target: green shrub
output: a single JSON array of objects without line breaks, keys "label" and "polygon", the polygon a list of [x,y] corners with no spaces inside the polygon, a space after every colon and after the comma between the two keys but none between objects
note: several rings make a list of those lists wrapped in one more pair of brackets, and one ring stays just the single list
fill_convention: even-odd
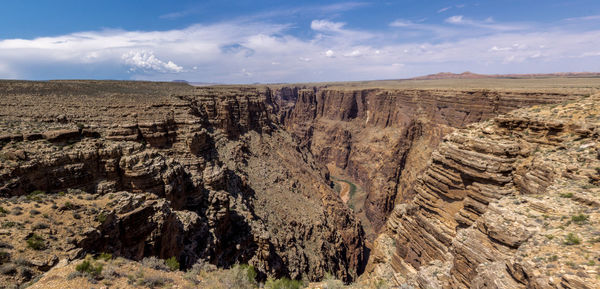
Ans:
[{"label": "green shrub", "polygon": [[170,269],[166,265],[164,260],[152,256],[150,257],[146,257],[142,259],[142,266],[153,269],[158,270],[167,271]]},{"label": "green shrub", "polygon": [[257,275],[255,268],[252,266],[243,264],[233,266],[230,270],[226,270],[224,275],[221,278],[221,282],[224,288],[252,289],[257,287],[256,277]]},{"label": "green shrub", "polygon": [[102,253],[98,256],[98,260],[99,259],[106,261],[110,261],[113,257],[113,255],[109,253]]},{"label": "green shrub", "polygon": [[577,245],[581,243],[581,239],[574,234],[573,233],[569,233],[566,237],[565,242],[566,245]]},{"label": "green shrub", "polygon": [[587,184],[582,186],[580,186],[584,189],[589,189],[596,188],[597,186],[593,184]]},{"label": "green shrub", "polygon": [[238,266],[245,271],[246,273],[247,280],[251,282],[255,282],[257,275],[257,273],[255,267],[250,265],[243,264]]},{"label": "green shrub", "polygon": [[76,266],[76,271],[83,274],[87,275],[90,277],[97,279],[100,277],[103,269],[103,265],[101,264],[94,264],[89,260],[84,260],[84,261]]},{"label": "green shrub", "polygon": [[587,215],[583,214],[579,214],[571,217],[571,221],[572,221],[577,224],[581,224],[585,223],[588,219],[589,217]]},{"label": "green shrub", "polygon": [[32,192],[26,197],[29,200],[33,200],[38,201],[43,200],[41,199],[45,196],[45,192],[44,191],[36,190]]},{"label": "green shrub", "polygon": [[564,193],[560,194],[560,197],[565,198],[571,198],[573,197],[573,193],[569,192],[570,193]]},{"label": "green shrub", "polygon": [[76,209],[76,205],[75,205],[72,203],[68,201],[66,202],[65,202],[63,206],[59,209],[62,210],[71,210]]},{"label": "green shrub", "polygon": [[166,259],[165,262],[166,266],[172,271],[175,271],[180,269],[180,265],[176,258],[173,255],[173,257]]},{"label": "green shrub", "polygon": [[0,207],[0,214],[8,214],[8,211],[1,206]]},{"label": "green shrub", "polygon": [[389,288],[385,279],[378,279],[374,284],[374,288],[379,289],[385,289]]},{"label": "green shrub", "polygon": [[284,277],[285,278],[277,279],[268,278],[265,284],[264,288],[269,289],[299,289],[303,287],[303,285],[301,281],[296,280],[292,280]]},{"label": "green shrub", "polygon": [[100,212],[96,217],[96,221],[101,222],[99,223],[104,223],[106,221],[107,217],[107,216],[104,212]]},{"label": "green shrub", "polygon": [[329,273],[326,273],[323,279],[324,280],[328,289],[339,289],[343,288],[343,282],[340,280],[336,279],[336,277]]},{"label": "green shrub", "polygon": [[589,260],[587,264],[589,266],[594,266],[596,264],[594,260]]},{"label": "green shrub", "polygon": [[0,264],[6,263],[6,262],[10,261],[11,255],[10,253],[0,250]]},{"label": "green shrub", "polygon": [[45,241],[42,237],[36,234],[34,234],[26,240],[27,244],[28,247],[34,250],[43,250],[47,248]]},{"label": "green shrub", "polygon": [[41,222],[37,222],[39,223],[35,223],[32,228],[35,230],[40,230],[49,228],[49,225],[45,223]]},{"label": "green shrub", "polygon": [[2,228],[11,228],[17,225],[17,223],[13,221],[7,221],[2,224]]}]

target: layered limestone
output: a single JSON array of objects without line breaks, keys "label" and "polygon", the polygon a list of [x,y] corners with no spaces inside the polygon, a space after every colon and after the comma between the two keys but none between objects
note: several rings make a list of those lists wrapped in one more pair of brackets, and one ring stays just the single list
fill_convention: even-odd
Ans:
[{"label": "layered limestone", "polygon": [[[81,230],[69,254],[61,254],[65,246],[50,240],[41,255],[72,260],[93,252],[105,252],[135,260],[150,256],[164,258],[176,257],[184,269],[200,261],[227,268],[237,263],[248,263],[257,268],[260,279],[266,276],[319,279],[329,272],[346,281],[354,280],[365,264],[363,232],[359,222],[331,188],[326,169],[315,161],[309,151],[295,142],[294,138],[278,125],[276,109],[268,94],[253,88],[198,88],[177,84],[66,81],[45,83],[5,82],[0,95],[0,113],[3,124],[0,139],[0,194],[7,210],[15,206],[27,209],[50,201],[25,198],[36,190],[53,196],[75,191],[88,193],[93,198],[112,199],[96,206],[103,212],[102,222],[91,222],[88,229]],[[24,226],[49,241],[55,226],[60,227],[64,224],[51,224],[49,231]],[[33,276],[7,276],[5,281],[25,282]],[[9,263],[23,256],[11,245]],[[10,232],[0,236],[8,244],[15,241]],[[78,210],[86,210],[88,204],[84,202],[78,205]]]},{"label": "layered limestone", "polygon": [[471,123],[482,121],[518,108],[539,104],[560,102],[580,97],[578,93],[549,92],[473,89],[460,90],[452,89],[436,89],[331,88],[325,87],[285,87],[272,90],[273,99],[279,110],[280,120],[288,130],[300,139],[301,144],[308,146],[319,163],[337,167],[361,186],[367,194],[363,210],[376,232],[382,228],[395,205],[412,199],[413,186],[417,177],[424,169],[427,161],[444,136],[456,128],[461,128]]},{"label": "layered limestone", "polygon": [[486,122],[475,124],[446,136],[432,156],[424,173],[419,177],[414,189],[415,196],[409,203],[396,205],[386,225],[385,232],[378,237],[373,250],[367,276],[391,280],[395,285],[409,284],[418,288],[598,288],[600,272],[597,265],[600,246],[598,176],[600,164],[598,152],[598,139],[600,135],[600,94],[560,105],[546,105],[515,111]]}]

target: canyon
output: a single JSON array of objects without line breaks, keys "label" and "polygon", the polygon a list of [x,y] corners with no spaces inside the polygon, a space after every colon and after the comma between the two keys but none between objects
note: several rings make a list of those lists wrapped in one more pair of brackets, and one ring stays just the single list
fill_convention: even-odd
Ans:
[{"label": "canyon", "polygon": [[[61,81],[39,82],[0,81],[0,190],[2,213],[3,266],[15,270],[1,270],[0,281],[4,284],[70,282],[57,274],[90,254],[107,253],[140,262],[148,257],[175,258],[184,271],[204,262],[223,269],[246,263],[257,269],[257,280],[285,277],[317,282],[329,276],[360,288],[384,284],[391,287],[422,288],[594,288],[598,273],[594,252],[598,252],[598,196],[597,111],[599,83],[598,79],[555,79],[533,80],[450,80],[195,87],[180,83],[88,81]],[[42,238],[45,247],[39,251],[23,244],[36,236]],[[573,236],[582,243],[566,245],[565,236],[579,232],[582,226],[588,229]],[[337,182],[347,194],[343,201],[334,188]],[[561,260],[561,264],[542,267],[549,259]],[[26,265],[15,266],[23,259],[33,260]],[[572,216],[584,216],[566,225]]]}]

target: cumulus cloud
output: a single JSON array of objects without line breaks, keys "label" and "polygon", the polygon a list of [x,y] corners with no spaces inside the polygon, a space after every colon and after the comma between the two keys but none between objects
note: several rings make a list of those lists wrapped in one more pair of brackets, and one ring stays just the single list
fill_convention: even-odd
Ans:
[{"label": "cumulus cloud", "polygon": [[136,71],[140,70],[145,72],[149,72],[153,71],[167,73],[178,73],[183,71],[183,67],[179,66],[171,61],[164,62],[156,57],[152,51],[130,51],[122,55],[122,58],[125,64],[131,66],[130,71]]}]

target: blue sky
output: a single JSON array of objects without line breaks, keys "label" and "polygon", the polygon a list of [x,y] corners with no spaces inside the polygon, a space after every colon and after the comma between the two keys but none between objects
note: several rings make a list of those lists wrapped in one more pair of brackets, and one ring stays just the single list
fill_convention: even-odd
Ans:
[{"label": "blue sky", "polygon": [[230,83],[324,81],[403,78],[445,71],[456,72],[471,71],[479,73],[533,73],[600,70],[600,0],[556,1],[499,0],[493,1],[338,1],[185,1],[131,0],[127,1],[21,0],[4,2],[0,14],[0,78],[35,79],[59,79],[72,78],[160,80],[185,79],[190,81]]}]

